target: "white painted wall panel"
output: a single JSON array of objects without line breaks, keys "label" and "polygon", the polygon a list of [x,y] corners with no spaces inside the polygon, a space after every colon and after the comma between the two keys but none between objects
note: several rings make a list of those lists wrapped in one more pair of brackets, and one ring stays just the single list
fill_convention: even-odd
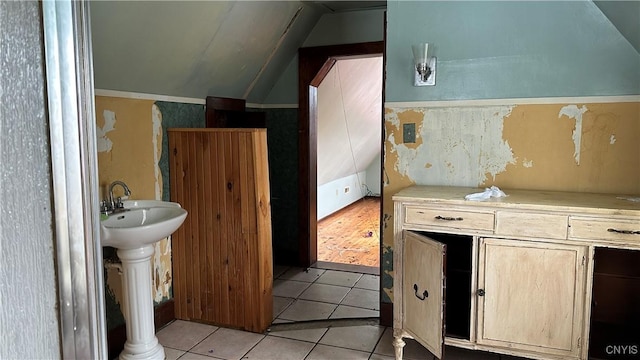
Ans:
[{"label": "white painted wall panel", "polygon": [[319,220],[343,208],[364,197],[365,193],[361,185],[366,180],[366,174],[364,171],[359,173],[350,175],[330,182],[318,187],[317,194],[317,219]]}]

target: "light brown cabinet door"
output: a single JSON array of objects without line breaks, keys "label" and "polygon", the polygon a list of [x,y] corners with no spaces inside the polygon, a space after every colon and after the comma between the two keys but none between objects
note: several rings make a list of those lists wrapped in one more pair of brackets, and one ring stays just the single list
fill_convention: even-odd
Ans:
[{"label": "light brown cabinet door", "polygon": [[480,240],[478,292],[478,343],[480,344],[532,351],[575,358],[579,357],[585,301],[586,273],[586,247],[538,242],[529,242],[487,238]]},{"label": "light brown cabinet door", "polygon": [[421,235],[408,231],[404,231],[403,270],[403,292],[402,297],[404,313],[403,318],[403,329],[411,333],[414,338],[438,358],[442,358],[442,354],[444,334],[444,297],[446,245]]}]

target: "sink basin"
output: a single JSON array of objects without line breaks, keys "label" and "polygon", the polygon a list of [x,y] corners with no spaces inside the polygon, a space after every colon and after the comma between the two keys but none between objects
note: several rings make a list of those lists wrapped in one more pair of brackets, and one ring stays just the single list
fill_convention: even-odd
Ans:
[{"label": "sink basin", "polygon": [[181,206],[180,204],[173,202],[164,201],[158,200],[124,200],[123,203],[125,209],[143,208],[160,207],[176,207],[180,208]]},{"label": "sink basin", "polygon": [[111,214],[108,218],[101,221],[101,236],[102,246],[109,246],[121,249],[134,249],[155,243],[170,235],[179,228],[187,216],[187,212],[176,203],[151,200],[126,200],[124,204],[126,211]]}]

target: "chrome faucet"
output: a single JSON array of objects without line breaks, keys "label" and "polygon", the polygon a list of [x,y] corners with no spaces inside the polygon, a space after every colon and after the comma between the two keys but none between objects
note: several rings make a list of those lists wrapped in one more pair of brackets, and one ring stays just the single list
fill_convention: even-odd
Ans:
[{"label": "chrome faucet", "polygon": [[120,197],[114,200],[113,190],[115,186],[119,185],[123,188],[125,196],[130,196],[131,192],[127,185],[123,182],[118,180],[113,182],[109,185],[109,197],[108,202],[109,200],[108,206],[106,210],[109,212],[115,212],[123,208],[123,205]]}]

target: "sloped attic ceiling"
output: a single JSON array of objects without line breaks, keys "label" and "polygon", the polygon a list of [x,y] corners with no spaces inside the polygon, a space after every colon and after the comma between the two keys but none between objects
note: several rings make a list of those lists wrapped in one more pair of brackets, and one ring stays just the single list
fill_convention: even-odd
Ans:
[{"label": "sloped attic ceiling", "polygon": [[245,98],[253,91],[260,93],[252,98],[264,99],[276,79],[285,69],[324,10],[315,5],[296,1],[92,1],[91,9],[95,87],[99,89],[155,94],[181,97],[204,98],[209,95],[222,97]]},{"label": "sloped attic ceiling", "polygon": [[321,185],[365,170],[380,153],[381,149],[382,89],[383,65],[382,56],[367,58],[342,59],[337,61],[318,87],[317,152],[317,184]]},{"label": "sloped attic ceiling", "polygon": [[323,0],[245,1],[92,1],[90,5],[95,83],[97,89],[197,98],[202,99],[209,95],[223,97],[242,98],[261,103],[293,58],[321,16],[326,13],[384,8],[387,1],[327,1]]},{"label": "sloped attic ceiling", "polygon": [[636,51],[640,53],[640,1],[612,1],[594,1],[594,3],[636,50]]}]

